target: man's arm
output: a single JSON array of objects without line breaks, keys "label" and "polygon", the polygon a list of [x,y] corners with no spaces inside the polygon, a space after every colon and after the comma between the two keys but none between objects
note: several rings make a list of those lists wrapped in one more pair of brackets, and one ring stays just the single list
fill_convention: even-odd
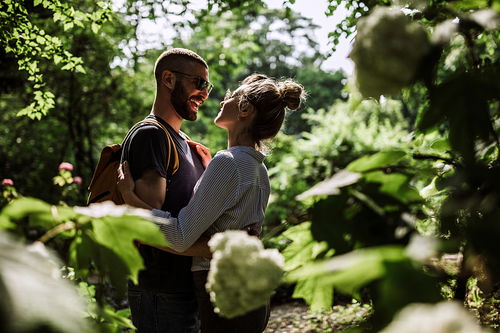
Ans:
[{"label": "man's arm", "polygon": [[[166,188],[166,179],[162,177],[154,170],[147,170],[140,179],[134,182],[135,192],[135,196],[133,191],[122,191],[122,194],[127,204],[141,208],[150,209],[154,208],[161,209],[164,201]],[[186,256],[199,256],[209,258],[212,256],[208,244],[208,238],[204,237],[200,237],[190,248],[183,252],[178,252],[168,247],[162,247],[154,246],[159,249],[165,251],[175,254]],[[125,168],[127,175],[131,180],[128,168]],[[119,171],[123,179],[123,172],[121,167]],[[158,195],[159,192],[162,196]]]},{"label": "man's arm", "polygon": [[159,175],[158,171],[152,170],[146,170],[140,178],[135,181],[135,192],[139,199],[151,207],[141,207],[150,209],[152,208],[161,209],[163,205],[165,199],[166,191],[166,184],[167,180]]}]

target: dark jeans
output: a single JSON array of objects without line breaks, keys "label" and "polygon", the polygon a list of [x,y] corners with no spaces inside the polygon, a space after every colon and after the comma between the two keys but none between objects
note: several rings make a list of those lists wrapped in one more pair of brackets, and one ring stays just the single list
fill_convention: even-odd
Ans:
[{"label": "dark jeans", "polygon": [[132,315],[132,320],[137,329],[137,333],[199,333],[199,325],[197,317],[197,305],[193,293],[177,293],[173,294],[157,293],[141,289],[135,286],[128,289],[128,295],[129,303]]},{"label": "dark jeans", "polygon": [[270,310],[269,303],[262,307],[241,316],[230,319],[223,318],[214,313],[214,309],[210,299],[210,297],[205,288],[205,286],[207,279],[208,271],[195,271],[193,275],[201,325],[201,333],[259,333],[263,332],[267,325],[269,318]]}]

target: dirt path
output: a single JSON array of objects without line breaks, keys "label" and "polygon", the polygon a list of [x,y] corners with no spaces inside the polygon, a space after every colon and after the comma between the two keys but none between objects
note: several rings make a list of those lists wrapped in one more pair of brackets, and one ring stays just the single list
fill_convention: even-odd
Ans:
[{"label": "dirt path", "polygon": [[339,306],[341,305],[334,306],[332,313],[310,313],[307,306],[298,302],[289,303],[273,306],[271,310],[271,316],[267,328],[263,333],[322,333],[333,332],[359,323],[365,320],[370,313],[370,308],[357,303]]}]

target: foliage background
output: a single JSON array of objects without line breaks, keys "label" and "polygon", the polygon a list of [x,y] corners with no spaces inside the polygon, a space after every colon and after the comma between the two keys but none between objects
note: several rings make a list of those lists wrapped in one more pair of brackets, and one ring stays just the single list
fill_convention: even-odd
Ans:
[{"label": "foliage background", "polygon": [[[460,17],[458,28],[445,43],[435,44],[420,65],[414,78],[390,97],[362,99],[353,80],[342,73],[321,70],[324,56],[312,36],[315,23],[286,7],[295,1],[284,1],[284,9],[270,9],[261,1],[207,0],[205,8],[193,10],[189,1],[173,0],[163,2],[126,0],[112,8],[110,2],[45,0],[25,1],[5,0],[0,6],[1,27],[0,48],[0,179],[14,179],[15,187],[4,185],[0,226],[28,243],[40,239],[57,251],[88,299],[100,306],[88,311],[103,330],[130,326],[116,296],[127,277],[134,278],[139,267],[133,255],[117,259],[112,249],[118,245],[104,242],[117,221],[84,218],[66,206],[85,205],[86,189],[102,146],[121,141],[129,127],[149,113],[154,94],[152,69],[155,59],[167,47],[186,47],[198,51],[210,65],[210,79],[216,84],[209,100],[204,104],[198,121],[182,125],[187,134],[216,151],[225,147],[225,133],[211,124],[223,95],[249,73],[260,72],[275,77],[292,77],[305,86],[309,97],[303,108],[288,115],[284,130],[271,145],[272,153],[267,160],[273,192],[267,213],[264,240],[267,246],[281,249],[287,260],[287,281],[294,289],[294,296],[304,299],[315,310],[332,308],[334,289],[371,304],[374,315],[360,330],[375,331],[387,325],[401,308],[413,302],[438,302],[445,295],[466,303],[472,284],[481,292],[478,314],[483,323],[498,328],[498,254],[500,182],[498,159],[499,140],[498,25],[491,29],[472,19],[472,13],[488,8],[499,13],[499,1],[430,1],[423,10],[419,1],[329,1],[327,16],[344,4],[349,14],[330,34],[333,48],[341,37],[354,36],[357,21],[371,14],[376,6],[409,5],[408,9],[421,9],[409,17],[420,24],[430,36],[450,20]],[[172,28],[171,42],[157,49],[140,50],[137,29],[141,19],[151,19],[166,17]],[[418,260],[408,254],[416,234],[428,236],[436,241],[434,263],[448,252],[462,257],[455,271],[448,271],[428,260]],[[38,201],[18,201],[5,205],[19,195],[38,198],[67,212],[56,218],[49,205]],[[75,169],[68,175],[57,169],[62,161],[71,162]],[[107,265],[109,259],[122,263],[118,274],[113,274]],[[343,254],[353,265],[341,266]],[[274,38],[271,31],[280,31],[284,39]],[[299,44],[308,45],[307,52],[294,48]],[[56,186],[52,180],[58,175],[64,180]],[[73,176],[81,176],[83,184],[76,184]],[[141,237],[156,237],[152,229]],[[418,287],[408,290],[408,280]],[[100,252],[107,260],[94,259]]]}]

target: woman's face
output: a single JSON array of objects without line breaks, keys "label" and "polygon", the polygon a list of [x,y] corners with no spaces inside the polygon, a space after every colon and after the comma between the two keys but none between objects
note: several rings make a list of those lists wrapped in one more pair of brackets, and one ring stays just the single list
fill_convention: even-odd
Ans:
[{"label": "woman's face", "polygon": [[228,129],[232,127],[236,123],[239,121],[239,103],[242,91],[240,86],[233,94],[228,90],[224,99],[220,104],[221,109],[214,121],[217,126],[223,128]]}]

